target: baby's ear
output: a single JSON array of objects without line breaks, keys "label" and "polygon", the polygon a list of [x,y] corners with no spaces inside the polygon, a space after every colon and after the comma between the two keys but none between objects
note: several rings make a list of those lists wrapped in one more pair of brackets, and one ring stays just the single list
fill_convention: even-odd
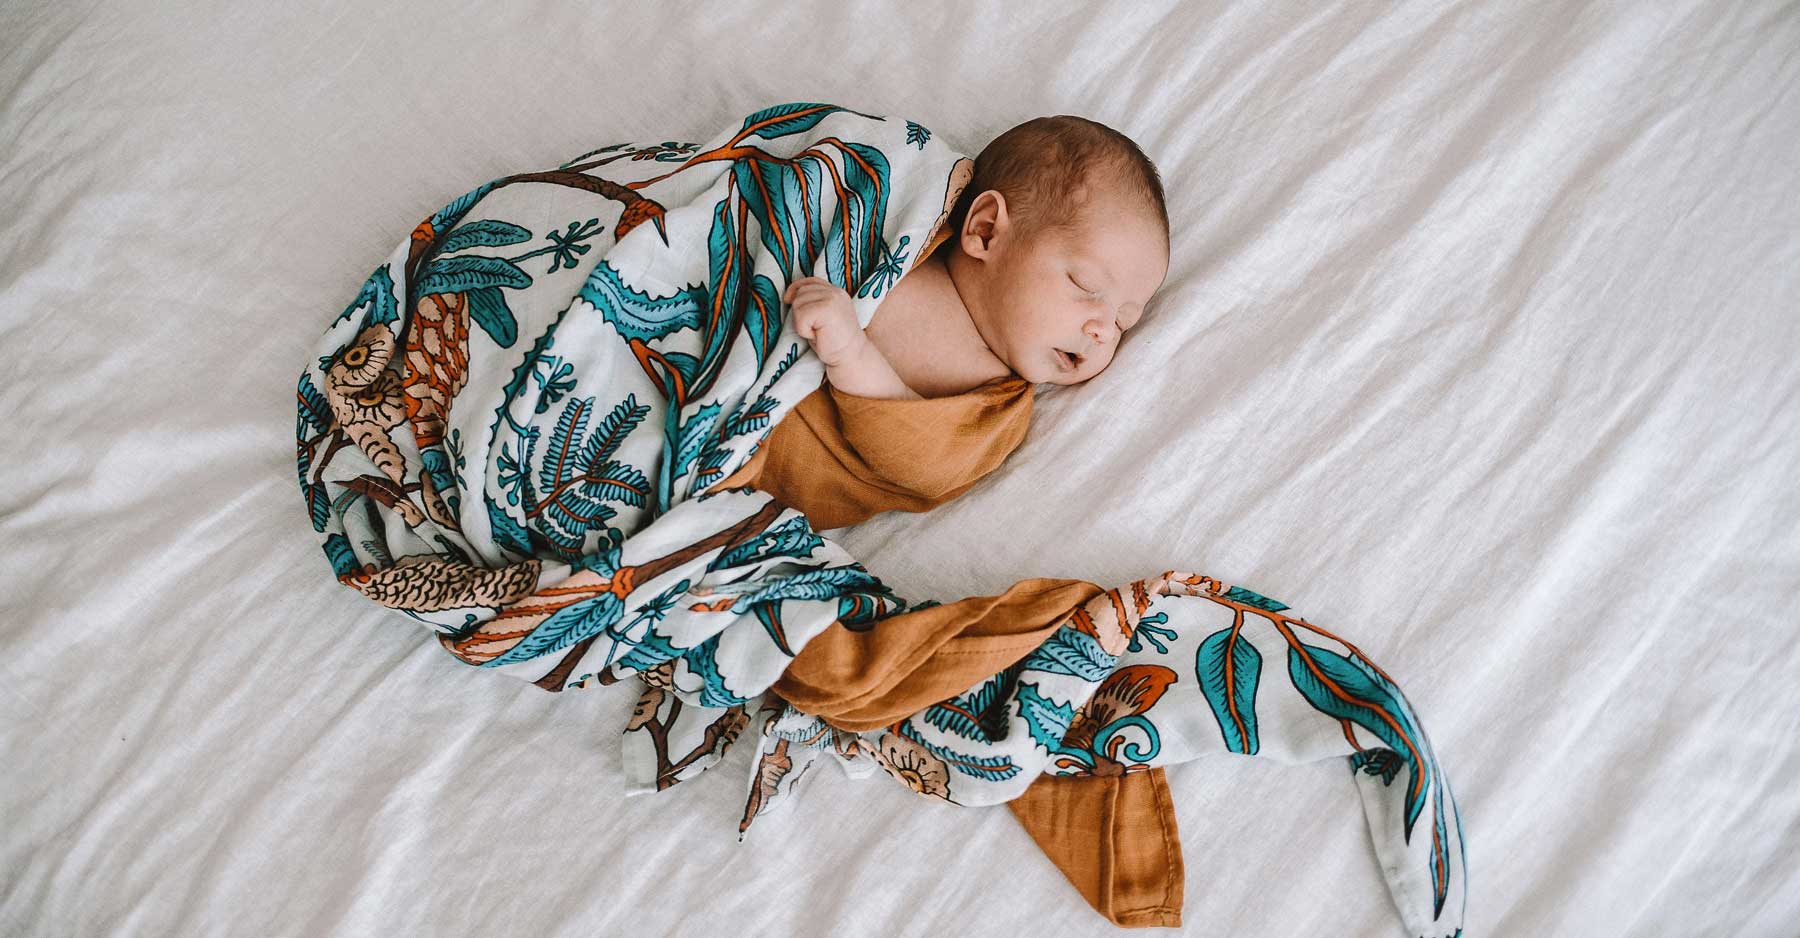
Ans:
[{"label": "baby's ear", "polygon": [[974,197],[963,223],[959,241],[965,253],[973,257],[985,257],[990,253],[994,239],[1009,227],[1010,220],[1004,195],[996,190],[985,190]]}]

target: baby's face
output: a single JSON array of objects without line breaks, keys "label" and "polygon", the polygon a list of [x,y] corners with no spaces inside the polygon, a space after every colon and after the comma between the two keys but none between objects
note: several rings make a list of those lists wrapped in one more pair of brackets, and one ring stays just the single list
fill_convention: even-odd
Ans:
[{"label": "baby's face", "polygon": [[1074,230],[1046,232],[1007,244],[1004,233],[996,239],[994,263],[984,270],[987,322],[978,324],[991,349],[1023,379],[1034,383],[1077,384],[1096,376],[1110,364],[1124,332],[1137,323],[1145,306],[1164,281],[1168,266],[1168,248],[1159,221],[1144,210],[1118,202],[1094,205]]}]

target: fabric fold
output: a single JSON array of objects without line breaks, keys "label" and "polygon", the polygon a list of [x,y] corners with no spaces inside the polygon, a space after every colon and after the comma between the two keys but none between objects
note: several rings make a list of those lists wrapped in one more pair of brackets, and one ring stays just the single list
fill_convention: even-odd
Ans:
[{"label": "fabric fold", "polygon": [[1100,914],[1121,927],[1178,927],[1181,923],[1185,871],[1172,798],[1162,767],[1143,772],[1116,776],[1045,776],[1034,781],[1021,796],[1005,804],[1047,856]]}]

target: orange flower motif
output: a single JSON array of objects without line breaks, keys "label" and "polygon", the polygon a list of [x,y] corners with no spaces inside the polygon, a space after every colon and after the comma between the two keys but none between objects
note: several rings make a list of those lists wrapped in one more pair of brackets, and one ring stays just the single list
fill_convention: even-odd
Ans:
[{"label": "orange flower motif", "polygon": [[1172,669],[1158,665],[1145,664],[1123,667],[1108,676],[1083,708],[1083,712],[1100,728],[1121,717],[1142,714],[1158,701],[1169,686],[1176,682],[1178,676]]}]

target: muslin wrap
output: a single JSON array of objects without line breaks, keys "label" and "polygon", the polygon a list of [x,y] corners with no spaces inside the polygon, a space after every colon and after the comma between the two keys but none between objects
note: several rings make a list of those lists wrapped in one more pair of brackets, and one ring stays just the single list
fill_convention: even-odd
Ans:
[{"label": "muslin wrap", "polygon": [[824,756],[858,777],[879,769],[925,795],[966,806],[1018,799],[1040,776],[1120,777],[1223,751],[1296,762],[1342,757],[1356,783],[1381,867],[1408,930],[1421,936],[1459,933],[1465,882],[1461,829],[1450,787],[1417,717],[1394,681],[1354,646],[1255,592],[1198,574],[1162,571],[1109,590],[1072,580],[1024,580],[1009,596],[1034,595],[1046,621],[1008,620],[990,598],[944,604],[905,602],[794,509],[758,489],[728,483],[797,403],[821,386],[823,366],[789,325],[779,298],[790,278],[819,275],[849,290],[863,324],[941,229],[972,167],[918,123],[797,102],[759,110],[705,142],[605,145],[549,171],[518,173],[481,185],[417,225],[325,332],[298,383],[297,470],[305,505],[334,573],[342,583],[428,627],[458,661],[516,676],[551,691],[634,678],[641,698],[624,734],[624,767],[633,793],[655,791],[705,771],[746,731],[758,745],[740,837],[758,815],[792,799],[796,783]]}]

